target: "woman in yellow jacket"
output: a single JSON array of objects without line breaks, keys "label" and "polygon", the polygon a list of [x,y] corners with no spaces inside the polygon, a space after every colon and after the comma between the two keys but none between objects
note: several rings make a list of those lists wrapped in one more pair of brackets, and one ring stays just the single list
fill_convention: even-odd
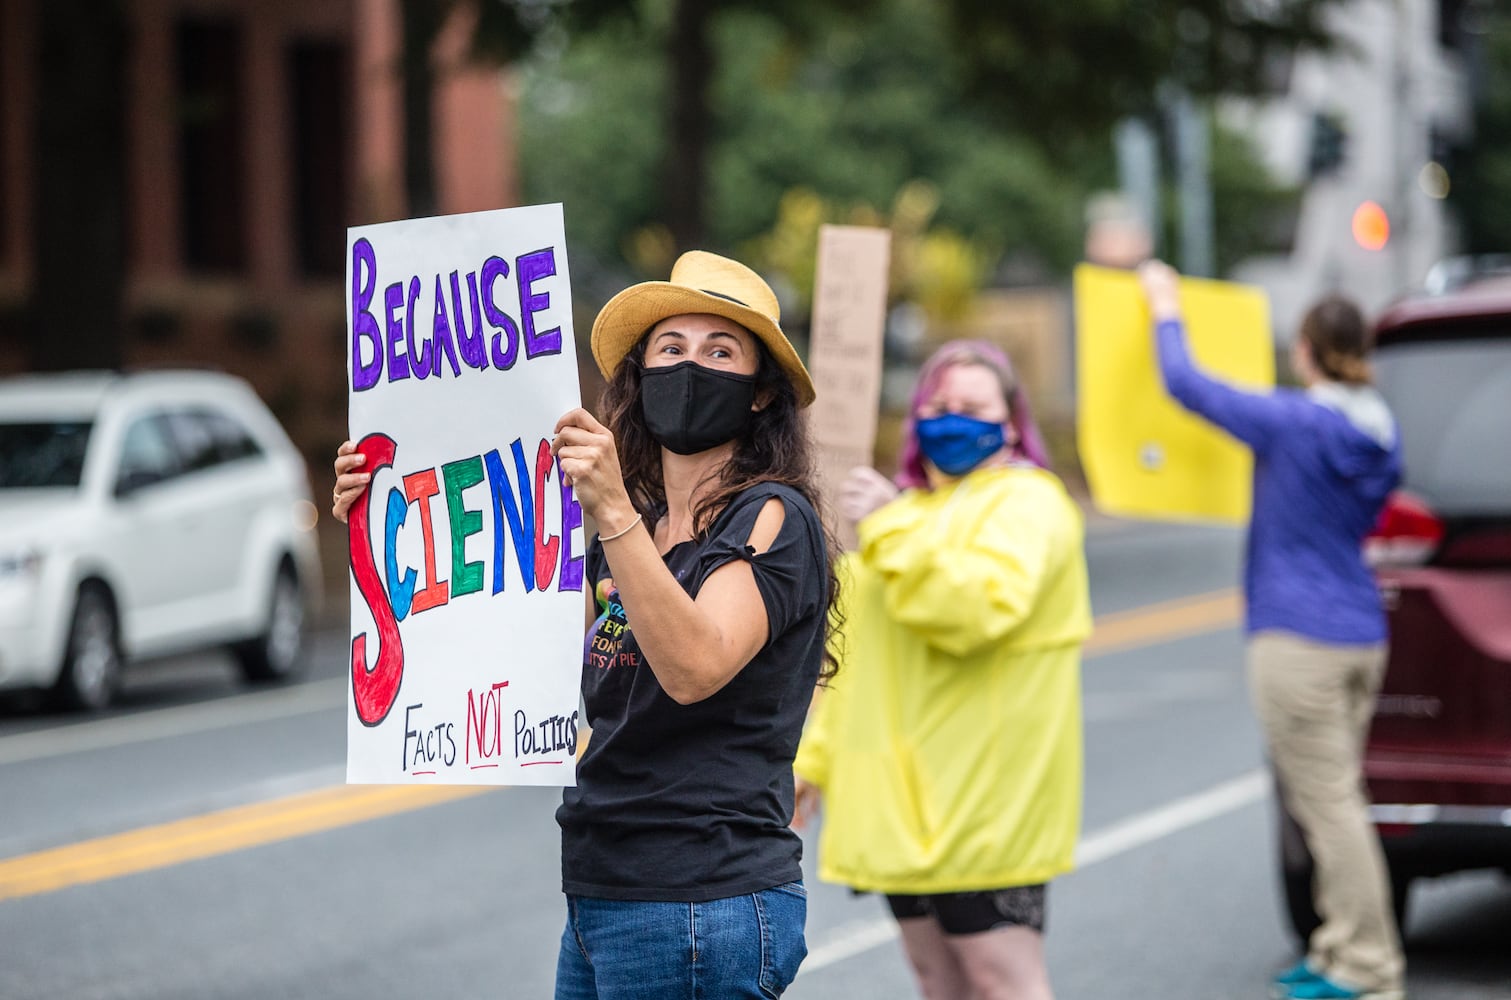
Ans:
[{"label": "woman in yellow jacket", "polygon": [[887,896],[924,998],[1051,998],[1042,945],[1046,883],[1072,868],[1083,792],[1079,652],[1091,626],[1080,513],[1057,478],[1046,470],[1042,444],[1005,355],[989,344],[953,341],[924,364],[910,409],[897,487],[870,468],[855,470],[841,492],[840,509],[857,523],[859,551],[846,556],[841,591],[845,614],[840,673],[816,699],[795,763],[800,823],[823,798],[825,818],[819,841],[820,878]]}]

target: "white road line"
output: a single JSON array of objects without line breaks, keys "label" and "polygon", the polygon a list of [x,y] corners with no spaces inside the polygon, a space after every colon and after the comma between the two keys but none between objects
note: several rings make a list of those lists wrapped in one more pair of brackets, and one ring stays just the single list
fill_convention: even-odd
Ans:
[{"label": "white road line", "polygon": [[1078,847],[1076,859],[1078,868],[1085,868],[1209,820],[1235,811],[1264,798],[1270,789],[1270,774],[1262,767],[1203,791],[1130,818],[1084,837]]},{"label": "white road line", "polygon": [[824,943],[811,950],[801,964],[797,977],[826,967],[863,953],[894,940],[898,935],[897,924],[892,920],[884,918],[870,921],[856,921],[842,925],[829,935]]},{"label": "white road line", "polygon": [[[1270,774],[1261,767],[1197,793],[1134,816],[1083,837],[1077,849],[1077,868],[1084,869],[1207,821],[1238,810],[1263,799],[1270,789]],[[886,944],[898,937],[895,921],[882,919],[843,924],[811,950],[799,969],[799,976],[822,969]]]},{"label": "white road line", "polygon": [[342,708],[347,684],[343,677],[269,691],[240,695],[213,702],[197,703],[148,711],[114,719],[87,721],[6,737],[0,741],[0,766],[81,752],[112,748],[129,744]]}]

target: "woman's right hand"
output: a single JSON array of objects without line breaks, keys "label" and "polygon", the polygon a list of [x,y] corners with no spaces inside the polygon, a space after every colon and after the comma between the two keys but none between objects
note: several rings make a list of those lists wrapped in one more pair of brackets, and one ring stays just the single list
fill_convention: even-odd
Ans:
[{"label": "woman's right hand", "polygon": [[802,830],[816,817],[821,806],[822,794],[818,786],[812,784],[794,774],[794,813],[791,826],[794,830]]},{"label": "woman's right hand", "polygon": [[336,478],[333,493],[332,515],[342,523],[347,523],[349,510],[362,495],[371,479],[371,474],[360,471],[367,458],[357,451],[354,442],[347,440],[339,447],[334,464]]},{"label": "woman's right hand", "polygon": [[626,492],[613,433],[584,408],[578,407],[563,415],[556,425],[551,448],[559,463],[563,485],[570,485],[584,513],[592,517],[606,538],[632,526],[638,516]]},{"label": "woman's right hand", "polygon": [[894,499],[899,491],[895,484],[872,467],[855,467],[850,472],[841,486],[837,503],[838,508],[842,515],[850,521],[857,523],[870,513]]},{"label": "woman's right hand", "polygon": [[1160,260],[1151,259],[1138,267],[1138,277],[1155,322],[1180,318],[1179,273]]}]

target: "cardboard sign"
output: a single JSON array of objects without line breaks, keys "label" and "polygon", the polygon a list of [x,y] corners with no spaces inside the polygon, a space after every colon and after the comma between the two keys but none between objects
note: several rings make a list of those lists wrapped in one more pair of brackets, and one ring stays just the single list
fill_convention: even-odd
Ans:
[{"label": "cardboard sign", "polygon": [[[820,481],[832,513],[838,490],[852,467],[872,464],[879,410],[890,254],[890,230],[826,224],[820,228],[808,367],[818,394],[811,411],[810,430],[817,449]],[[834,528],[846,549],[855,547],[854,528],[836,515]]]},{"label": "cardboard sign", "polygon": [[348,782],[574,785],[584,616],[582,513],[548,449],[557,419],[579,403],[570,288],[560,204],[386,223],[347,231],[349,433],[367,459],[370,487],[350,512],[352,645],[348,711]]},{"label": "cardboard sign", "polygon": [[[1074,275],[1077,342],[1078,438],[1080,457],[1097,507],[1110,514],[1157,519],[1184,519],[1239,524],[1247,522],[1251,504],[1252,456],[1246,447],[1205,420],[1185,410],[1166,393],[1158,367],[1150,314],[1135,273],[1080,265]],[[1252,391],[1262,391],[1274,385],[1274,359],[1267,300],[1261,290],[1236,284],[1197,279],[1181,279],[1180,291],[1190,353],[1195,364],[1212,376]]]}]

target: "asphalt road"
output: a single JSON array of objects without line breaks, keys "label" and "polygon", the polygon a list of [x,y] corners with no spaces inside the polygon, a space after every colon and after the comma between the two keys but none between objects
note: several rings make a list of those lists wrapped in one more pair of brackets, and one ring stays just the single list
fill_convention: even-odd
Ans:
[{"label": "asphalt road", "polygon": [[[344,786],[343,634],[326,632],[314,640],[304,682],[251,693],[234,682],[229,661],[215,654],[149,664],[137,671],[118,710],[88,721],[42,713],[14,696],[0,700],[0,1000],[35,998],[548,998],[562,919],[554,790],[521,788],[416,797],[413,790]],[[1088,546],[1099,629],[1084,664],[1087,771],[1082,867],[1051,888],[1047,944],[1053,980],[1060,1000],[1156,996],[1190,1000],[1263,997],[1269,972],[1295,957],[1276,899],[1268,782],[1243,683],[1233,597],[1240,543],[1231,531],[1096,522]],[[1472,873],[1418,886],[1408,931],[1411,996],[1417,1000],[1511,997],[1511,882]],[[916,995],[881,901],[815,882],[810,874],[809,958],[788,997],[910,998]]]}]

